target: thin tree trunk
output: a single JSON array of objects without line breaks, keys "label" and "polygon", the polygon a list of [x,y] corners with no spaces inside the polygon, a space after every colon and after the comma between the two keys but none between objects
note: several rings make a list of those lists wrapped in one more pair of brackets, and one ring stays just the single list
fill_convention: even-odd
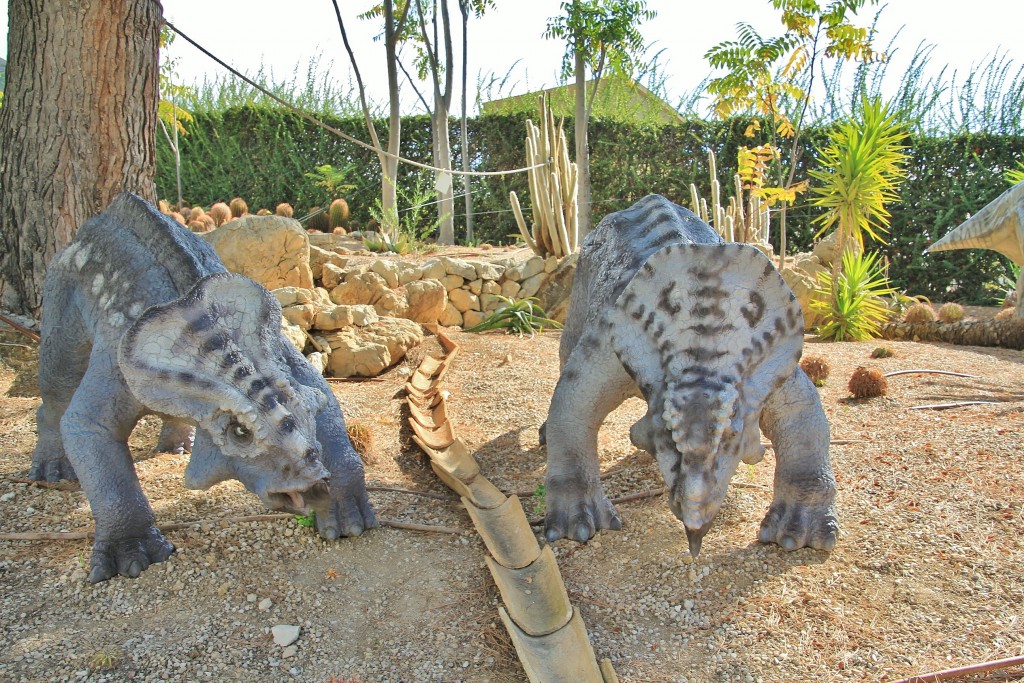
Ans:
[{"label": "thin tree trunk", "polygon": [[[392,238],[398,237],[399,227],[397,211],[397,181],[398,155],[400,151],[401,121],[397,59],[397,48],[400,32],[395,20],[393,9],[393,0],[384,0],[385,38],[389,95],[389,113],[388,152],[391,156],[380,155],[382,170],[382,211],[384,223],[381,228]],[[405,11],[409,11],[407,2]]]},{"label": "thin tree trunk", "polygon": [[19,313],[38,316],[45,268],[56,252],[70,242],[83,220],[102,211],[119,192],[132,191],[155,203],[155,138],[158,98],[158,47],[162,8],[158,0],[115,0],[87,3],[56,3],[39,0],[10,0],[9,7],[10,30],[4,107],[0,108],[0,288],[0,306]]},{"label": "thin tree trunk", "polygon": [[575,135],[576,159],[578,176],[578,233],[581,241],[591,229],[591,189],[588,144],[588,126],[586,100],[586,73],[584,55],[579,51],[575,52]]},{"label": "thin tree trunk", "polygon": [[[454,221],[454,198],[452,177],[449,172],[446,186],[439,191],[438,215],[440,220],[438,243],[444,245],[451,245],[455,244]],[[448,113],[443,101],[438,101],[435,105],[435,113],[433,117],[433,123],[437,154],[437,167],[445,169],[451,169],[451,151],[450,147]],[[439,171],[438,176],[442,175]]]},{"label": "thin tree trunk", "polygon": [[[471,167],[471,158],[468,135],[467,112],[468,106],[467,97],[468,47],[468,22],[469,8],[467,2],[460,2],[460,10],[462,14],[462,52],[461,107],[460,135],[461,139],[461,164],[463,172],[468,172]],[[464,196],[465,218],[465,233],[467,245],[473,242],[474,236],[473,206],[471,192],[471,179],[469,175],[462,175],[462,184]]]}]

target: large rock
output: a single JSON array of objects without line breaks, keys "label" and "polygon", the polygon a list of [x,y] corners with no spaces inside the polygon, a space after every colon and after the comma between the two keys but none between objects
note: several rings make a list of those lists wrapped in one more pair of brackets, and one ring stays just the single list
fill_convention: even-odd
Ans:
[{"label": "large rock", "polygon": [[343,269],[347,266],[348,258],[339,255],[332,251],[315,246],[311,244],[309,248],[310,250],[310,266],[314,279],[318,280],[322,279],[322,272],[325,265],[330,264],[338,268]]},{"label": "large rock", "polygon": [[297,220],[278,216],[245,216],[226,223],[212,231],[200,235],[212,245],[228,270],[247,276],[271,290],[289,286],[309,289],[313,288],[313,276],[310,267],[309,244],[307,234]]},{"label": "large rock", "polygon": [[330,295],[332,301],[336,304],[363,304],[374,305],[390,290],[384,277],[375,272],[349,273],[343,282],[331,290]]},{"label": "large rock", "polygon": [[325,336],[332,350],[328,362],[329,374],[336,377],[361,376],[374,376],[403,358],[409,349],[419,344],[423,338],[423,331],[419,324],[403,318],[382,318],[378,322],[362,327],[348,327]]},{"label": "large rock", "polygon": [[448,297],[445,288],[439,281],[433,280],[419,280],[406,284],[406,292],[408,307],[403,317],[421,323],[436,323],[442,315],[448,302]]},{"label": "large rock", "polygon": [[378,321],[379,317],[375,309],[367,305],[334,305],[318,310],[313,325],[316,329],[330,331],[353,325],[361,327]]},{"label": "large rock", "polygon": [[299,326],[291,324],[286,318],[282,317],[281,328],[286,339],[301,352],[304,348],[307,340],[305,331]]}]

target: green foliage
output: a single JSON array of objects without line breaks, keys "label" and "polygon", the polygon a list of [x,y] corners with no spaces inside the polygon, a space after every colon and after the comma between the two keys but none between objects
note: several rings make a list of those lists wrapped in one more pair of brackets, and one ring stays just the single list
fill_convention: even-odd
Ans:
[{"label": "green foliage", "polygon": [[166,50],[173,44],[176,35],[166,24],[161,26],[159,40],[159,46],[163,57],[159,66],[159,85],[160,99],[158,105],[158,118],[165,127],[176,127],[179,135],[185,135],[189,134],[184,124],[191,124],[194,120],[192,114],[178,103],[194,98],[194,89],[175,82],[177,75],[175,70],[178,59],[172,59],[166,54]]},{"label": "green foliage", "polygon": [[1015,185],[1024,181],[1024,162],[1018,161],[1016,167],[1008,170],[1004,173],[1004,177],[1010,185]]},{"label": "green foliage", "polygon": [[613,71],[621,73],[631,73],[636,65],[636,56],[644,50],[644,39],[637,27],[642,21],[653,18],[656,13],[647,9],[645,0],[567,0],[560,4],[561,15],[549,18],[544,37],[565,40],[567,47],[563,56],[562,75],[567,78],[573,74],[576,54],[582,53],[585,61],[595,73],[601,73],[606,64]]},{"label": "green foliage", "polygon": [[884,297],[893,295],[895,291],[889,285],[884,269],[884,265],[877,254],[857,253],[845,251],[842,257],[842,271],[839,275],[837,285],[833,287],[832,274],[825,271],[820,272],[818,287],[811,302],[811,308],[824,318],[818,329],[818,334],[822,339],[836,341],[864,341],[878,336],[881,324],[889,315]]},{"label": "green foliage", "polygon": [[295,514],[296,523],[300,526],[308,528],[314,527],[316,522],[316,515],[315,511],[310,511],[308,515]]},{"label": "green foliage", "polygon": [[314,172],[304,174],[318,186],[323,188],[326,192],[328,201],[338,197],[356,187],[357,185],[347,182],[354,172],[353,164],[348,164],[345,168],[335,169],[330,163],[315,167]]},{"label": "green foliage", "polygon": [[821,226],[817,237],[833,228],[838,229],[838,249],[844,249],[849,238],[863,251],[865,235],[884,244],[882,233],[886,232],[890,214],[885,205],[899,199],[898,190],[906,174],[903,142],[905,133],[897,118],[879,98],[863,101],[858,115],[840,123],[830,135],[828,145],[818,151],[818,169],[809,171],[809,175],[821,184],[813,189],[812,204],[826,211],[813,222]]},{"label": "green foliage", "polygon": [[392,238],[397,243],[402,236],[409,242],[423,243],[434,235],[444,217],[430,210],[436,206],[437,193],[432,181],[432,171],[417,171],[406,183],[397,187],[398,208],[394,209],[392,215],[386,216],[382,208],[381,201],[377,199],[371,211],[372,217],[381,225],[398,225],[398,234]]},{"label": "green foliage", "polygon": [[546,490],[545,485],[542,483],[537,485],[533,493],[533,514],[540,516],[545,514],[546,510]]},{"label": "green foliage", "polygon": [[546,318],[546,314],[540,306],[536,305],[537,297],[530,297],[517,301],[507,297],[496,295],[506,304],[489,315],[477,325],[465,330],[467,332],[480,333],[493,330],[502,329],[508,332],[514,332],[521,336],[528,333],[531,337],[536,332],[543,332],[544,326],[559,329],[563,326],[556,321]]},{"label": "green foliage", "polygon": [[[910,174],[902,186],[900,200],[890,205],[889,243],[880,250],[888,260],[890,282],[899,290],[941,301],[955,300],[965,304],[995,304],[1003,294],[997,280],[1009,272],[1010,260],[991,250],[959,250],[925,255],[924,249],[1007,189],[1003,173],[1024,157],[1024,135],[974,134],[933,136],[916,134],[906,141]],[[280,108],[254,104],[215,111],[196,109],[189,137],[181,137],[183,197],[204,207],[237,195],[246,197],[252,211],[287,201],[296,207],[324,206],[324,190],[304,176],[319,159],[331,159],[338,167],[354,164],[353,190],[345,195],[351,210],[350,229],[363,229],[380,194],[380,166],[374,153],[354,146]],[[688,205],[691,182],[704,197],[712,192],[706,166],[708,148],[714,150],[719,160],[719,178],[733,177],[739,147],[766,141],[764,129],[752,140],[743,136],[750,120],[736,118],[723,121],[687,120],[677,125],[653,126],[598,120],[590,122],[594,225],[604,214],[625,208],[649,193],[659,193],[681,205]],[[476,238],[494,244],[514,243],[517,231],[507,202],[510,189],[528,199],[529,190],[525,174],[472,178]],[[526,116],[487,116],[469,119],[469,135],[474,169],[489,170],[522,166],[522,135]],[[810,249],[819,209],[800,203],[788,208],[788,253]],[[403,155],[427,164],[432,159],[428,117],[403,117]],[[163,136],[157,136],[157,196],[176,197],[173,153]],[[804,178],[815,165],[814,150],[828,144],[827,130],[809,127],[802,136],[796,174]],[[362,117],[343,118],[318,114],[327,124],[361,138],[366,136]],[[398,187],[410,186],[419,172],[406,165],[399,166]],[[454,166],[461,166],[461,148],[457,138],[453,144]],[[572,146],[572,122],[567,120],[566,130]],[[770,236],[778,254],[778,232]],[[531,209],[527,200],[522,207],[528,215]],[[456,209],[456,223],[462,220],[461,211]]]}]

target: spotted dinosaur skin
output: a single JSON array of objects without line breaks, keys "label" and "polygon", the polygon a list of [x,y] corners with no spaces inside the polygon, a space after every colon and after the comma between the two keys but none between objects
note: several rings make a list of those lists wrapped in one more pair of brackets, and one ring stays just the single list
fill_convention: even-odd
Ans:
[{"label": "spotted dinosaur skin", "polygon": [[134,195],[122,194],[101,214],[83,223],[74,241],[54,258],[46,274],[42,311],[39,382],[43,401],[37,415],[38,441],[32,457],[32,480],[79,479],[97,524],[89,579],[95,583],[118,575],[136,577],[151,564],[165,560],[174,550],[156,528],[153,512],[140,486],[126,441],[135,425],[147,413],[165,418],[159,448],[192,452],[185,474],[185,487],[203,490],[225,479],[238,479],[272,509],[315,513],[318,532],[327,539],[357,535],[378,524],[367,498],[362,464],[348,440],[343,416],[328,384],[280,333],[280,306],[268,291],[250,279],[228,273],[211,246]]},{"label": "spotted dinosaur skin", "polygon": [[654,454],[667,485],[669,507],[684,524],[694,556],[726,496],[728,484],[740,462],[756,463],[763,455],[759,427],[772,442],[776,455],[774,498],[760,528],[759,539],[790,550],[807,546],[830,551],[839,530],[834,504],[835,482],[828,453],[829,429],[816,389],[798,365],[804,330],[800,306],[768,259],[751,245],[727,243],[689,211],[658,195],[650,195],[626,210],[607,215],[583,242],[560,351],[561,371],[542,434],[548,450],[546,536],[551,541],[565,536],[584,542],[599,529],[620,529],[621,522],[598,480],[597,435],[605,416],[630,396],[642,396],[648,404],[648,413],[629,430],[633,445]]},{"label": "spotted dinosaur skin", "polygon": [[[994,250],[1006,256],[1018,266],[1024,265],[1024,182],[1016,184],[926,249],[929,252],[974,248]],[[1017,298],[1015,318],[1024,318],[1024,270],[1023,270],[1016,285]]]}]

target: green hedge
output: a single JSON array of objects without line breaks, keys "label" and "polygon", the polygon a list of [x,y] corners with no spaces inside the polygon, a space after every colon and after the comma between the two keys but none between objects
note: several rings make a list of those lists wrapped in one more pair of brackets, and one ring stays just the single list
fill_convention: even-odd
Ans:
[{"label": "green hedge", "polygon": [[[263,106],[247,106],[209,113],[197,113],[189,135],[181,138],[183,196],[190,202],[205,205],[242,195],[253,211],[289,200],[300,216],[313,207],[325,207],[332,198],[304,174],[323,164],[352,168],[353,191],[346,193],[354,227],[364,226],[380,196],[380,166],[374,153],[341,139],[286,110]],[[899,289],[936,300],[958,300],[964,303],[991,303],[998,294],[994,282],[1008,271],[1008,260],[989,250],[966,250],[924,256],[923,249],[1007,188],[1002,173],[1024,157],[1024,137],[976,135],[941,138],[913,138],[909,143],[909,176],[902,190],[901,201],[893,205],[890,243],[880,249],[890,261],[890,278]],[[590,128],[594,223],[605,214],[625,207],[652,191],[689,206],[689,184],[694,182],[703,196],[710,194],[706,152],[713,148],[718,159],[720,180],[732,177],[738,146],[759,142],[743,137],[746,121],[709,122],[696,120],[665,127],[639,126],[596,120]],[[468,122],[472,167],[482,170],[502,170],[524,166],[525,116],[483,116]],[[517,231],[508,203],[508,192],[515,189],[528,216],[529,193],[525,173],[472,179],[476,238],[493,242],[508,242]],[[422,116],[402,119],[402,156],[426,163],[431,162],[429,118]],[[815,210],[805,204],[790,208],[787,219],[789,252],[808,249],[813,240]],[[157,186],[160,197],[175,197],[174,161],[168,143],[158,138]],[[828,131],[812,130],[806,134],[796,177],[803,179]],[[362,140],[368,137],[361,119],[328,119],[324,122]],[[406,188],[421,170],[402,164],[398,187]],[[452,127],[454,164],[461,168],[461,147],[454,121]],[[456,234],[461,234],[465,219],[462,199],[456,199]],[[572,146],[572,121],[567,119],[564,125]],[[387,134],[386,121],[377,123],[382,140]]]}]

